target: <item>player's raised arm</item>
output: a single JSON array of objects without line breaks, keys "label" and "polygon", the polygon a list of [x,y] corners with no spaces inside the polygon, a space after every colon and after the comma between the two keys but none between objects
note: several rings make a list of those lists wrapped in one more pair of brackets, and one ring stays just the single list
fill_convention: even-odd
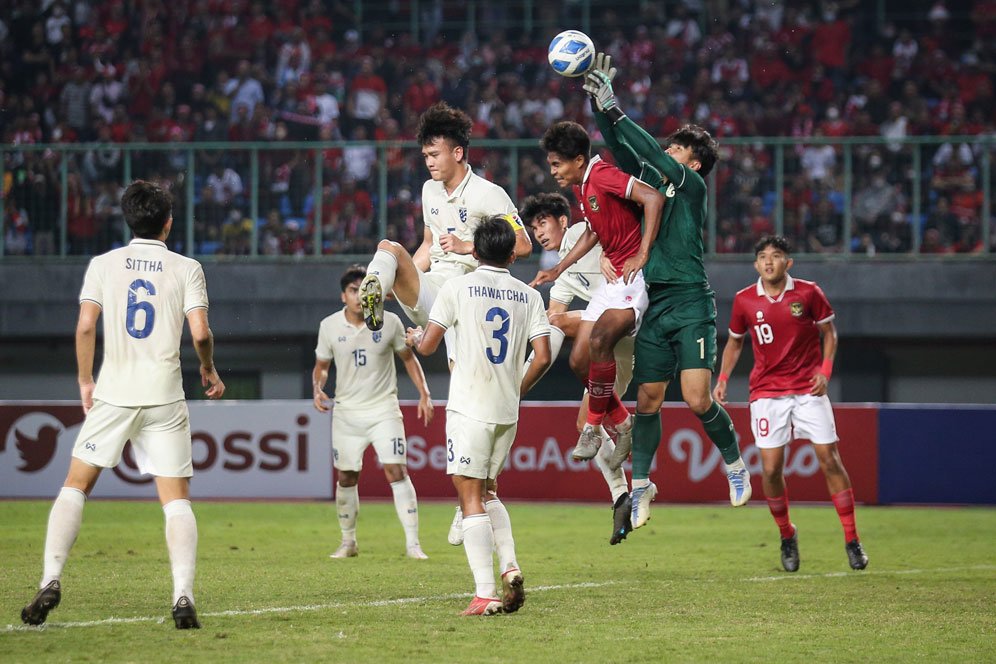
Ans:
[{"label": "player's raised arm", "polygon": [[529,285],[533,287],[545,283],[554,281],[567,269],[589,252],[598,242],[598,237],[589,226],[582,232],[573,248],[564,256],[558,264],[548,270],[540,270],[534,279]]},{"label": "player's raised arm", "polygon": [[85,415],[93,407],[93,394],[95,387],[93,375],[93,368],[95,352],[97,322],[101,313],[101,306],[94,301],[84,300],[81,304],[76,333],[76,350],[78,370],[78,378],[82,407]]},{"label": "player's raised arm", "polygon": [[331,409],[331,402],[329,397],[324,391],[324,387],[327,382],[329,370],[332,362],[329,360],[316,359],[312,372],[313,398],[313,403],[316,409],[320,412],[329,412]]},{"label": "player's raised arm", "polygon": [[418,416],[426,427],[431,422],[434,412],[434,407],[423,369],[415,354],[410,349],[406,348],[397,352],[409,377],[418,390],[420,396],[417,411]]},{"label": "player's raised arm", "polygon": [[629,198],[642,206],[644,211],[643,218],[643,227],[640,247],[637,253],[624,261],[622,277],[625,283],[630,283],[637,272],[645,266],[649,258],[650,249],[657,236],[660,226],[661,214],[663,210],[664,198],[660,192],[639,180],[635,180]]},{"label": "player's raised arm", "polygon": [[821,335],[821,344],[823,360],[820,370],[810,379],[813,387],[810,393],[815,396],[822,396],[827,393],[828,383],[832,373],[832,369],[838,344],[838,337],[834,323],[830,321],[817,324]]},{"label": "player's raised arm", "polygon": [[197,307],[187,313],[187,320],[191,333],[194,347],[200,361],[200,371],[202,386],[207,388],[205,394],[210,399],[218,399],[222,397],[225,390],[225,386],[216,369],[213,359],[213,335],[209,326],[207,309],[203,307]]}]

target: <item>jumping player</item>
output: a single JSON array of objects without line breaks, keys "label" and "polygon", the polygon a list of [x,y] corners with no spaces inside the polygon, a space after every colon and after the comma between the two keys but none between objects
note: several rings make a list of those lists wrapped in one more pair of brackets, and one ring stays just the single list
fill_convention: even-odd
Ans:
[{"label": "jumping player", "polygon": [[621,441],[632,433],[632,418],[614,391],[616,373],[615,346],[625,336],[633,334],[639,329],[648,301],[642,270],[648,259],[651,245],[658,233],[664,197],[651,187],[602,160],[599,156],[591,157],[591,143],[587,133],[577,122],[563,121],[550,126],[541,140],[552,175],[561,187],[575,186],[587,223],[572,249],[552,269],[539,271],[531,286],[555,280],[599,243],[614,269],[615,280],[606,282],[592,292],[591,300],[581,317],[571,354],[571,366],[577,376],[587,383],[589,398],[587,419],[574,452],[575,458],[593,458],[602,445],[602,424],[605,420],[617,431]]},{"label": "jumping player", "polygon": [[625,115],[618,106],[611,84],[615,71],[608,56],[599,53],[584,86],[591,97],[597,123],[622,169],[653,185],[668,201],[644,271],[650,302],[636,341],[634,374],[639,386],[637,409],[633,437],[620,438],[612,463],[621,465],[629,451],[624,444],[633,441],[632,528],[639,528],[649,520],[649,506],[658,490],[649,479],[649,470],[662,436],[660,410],[668,383],[678,376],[684,400],[700,420],[706,433],[723,455],[732,506],[745,505],[751,496],[750,477],[741,457],[733,424],[727,412],[710,397],[710,381],[716,358],[715,299],[704,270],[702,233],[706,212],[706,186],[703,178],[710,173],[718,157],[718,144],[701,126],[685,125],[666,140],[666,149]]},{"label": "jumping player", "polygon": [[[474,258],[481,263],[475,272],[447,281],[440,290],[424,333],[421,327],[409,329],[406,342],[424,356],[437,350],[446,330],[453,329],[458,360],[453,367],[447,411],[447,474],[452,476],[463,514],[463,544],[475,583],[475,596],[463,615],[488,615],[519,610],[525,599],[522,573],[517,562],[509,512],[496,496],[496,479],[507,458],[515,437],[521,396],[531,388],[551,364],[549,329],[540,294],[508,274],[507,265],[514,259],[515,234],[504,216],[495,216],[479,224],[474,233]],[[499,600],[494,573],[493,549],[498,555],[503,594]],[[522,359],[531,345],[535,358],[525,371]]]},{"label": "jumping player", "polygon": [[835,422],[827,391],[837,347],[834,311],[817,283],[794,278],[787,273],[793,264],[788,241],[780,236],[764,236],[755,246],[757,282],[737,293],[734,299],[727,342],[723,353],[720,373],[713,393],[717,401],[726,402],[728,377],[738,362],[747,334],[751,337],[754,360],[749,382],[751,427],[763,463],[763,488],[769,508],[781,534],[781,562],[787,572],[796,572],[800,564],[797,527],[790,522],[787,490],[783,475],[786,445],[793,439],[811,440],[844,531],[845,547],[850,567],[856,570],[863,569],[869,564],[856,530],[853,489],[838,451]]},{"label": "jumping player", "polygon": [[431,178],[423,184],[422,199],[424,226],[424,240],[412,257],[401,244],[385,239],[380,241],[360,290],[364,319],[370,330],[378,330],[383,324],[383,297],[392,291],[406,313],[416,324],[424,326],[438,291],[446,281],[474,270],[478,264],[472,255],[474,230],[482,220],[497,214],[504,214],[516,233],[515,256],[528,256],[532,249],[530,240],[518,218],[517,210],[506,192],[499,186],[475,174],[467,161],[472,121],[468,115],[441,102],[427,109],[420,118],[416,139],[422,147],[422,153]]},{"label": "jumping player", "polygon": [[[41,625],[61,600],[61,573],[80,529],[84,506],[103,469],[118,465],[126,442],[131,439],[140,471],[153,475],[165,518],[165,535],[173,576],[173,617],[176,629],[201,628],[194,606],[193,585],[196,565],[197,525],[189,498],[192,461],[189,416],[182,385],[180,347],[183,324],[186,319],[200,364],[201,381],[209,399],[220,399],[226,389],[213,363],[213,336],[207,321],[208,300],[204,275],[199,262],[169,251],[165,243],[173,225],[171,194],[154,184],[139,180],[127,187],[121,203],[125,219],[135,238],[127,245],[91,259],[81,290],[76,345],[81,402],[86,418],[78,434],[65,483],[50,511],[44,554],[44,571],[38,593],[20,614],[24,624]],[[96,384],[93,377],[97,322],[103,313],[104,357]]]},{"label": "jumping player", "polygon": [[354,265],[346,270],[340,280],[343,308],[321,321],[312,376],[315,409],[327,413],[333,406],[323,390],[332,362],[336,365],[335,402],[332,418],[332,441],[335,467],[337,471],[336,506],[343,541],[331,558],[344,558],[357,556],[356,524],[359,508],[358,485],[364,451],[372,443],[393,493],[395,507],[406,536],[406,554],[409,558],[426,559],[419,542],[419,523],[416,491],[406,471],[406,437],[397,395],[397,375],[393,358],[396,353],[419,392],[418,416],[427,425],[432,418],[433,404],[421,365],[405,343],[404,326],[397,315],[387,311],[382,329],[374,333],[365,327],[360,305],[359,286],[366,272],[362,266]]}]

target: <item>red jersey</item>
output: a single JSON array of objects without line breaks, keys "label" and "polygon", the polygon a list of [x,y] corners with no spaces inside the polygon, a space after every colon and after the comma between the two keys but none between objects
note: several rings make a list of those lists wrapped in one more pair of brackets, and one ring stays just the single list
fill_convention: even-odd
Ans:
[{"label": "red jersey", "polygon": [[624,262],[639,251],[642,237],[641,206],[628,198],[635,184],[636,179],[596,156],[590,160],[582,184],[574,190],[579,194],[580,206],[591,229],[597,235],[604,254],[611,262],[617,274],[621,276]]},{"label": "red jersey", "polygon": [[750,333],[755,363],[749,378],[750,400],[788,395],[808,394],[812,388],[811,379],[820,370],[823,358],[818,325],[833,320],[835,315],[825,295],[816,283],[787,276],[787,282],[783,293],[774,299],[765,294],[761,280],[737,293],[734,300],[729,328],[730,336],[739,339]]}]

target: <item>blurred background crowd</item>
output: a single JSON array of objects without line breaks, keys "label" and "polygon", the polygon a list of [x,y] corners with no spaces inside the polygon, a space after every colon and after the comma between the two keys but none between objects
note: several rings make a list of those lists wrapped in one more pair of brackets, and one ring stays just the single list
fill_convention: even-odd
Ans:
[{"label": "blurred background crowd", "polygon": [[[984,253],[983,224],[992,224],[993,210],[983,210],[983,183],[994,148],[969,138],[995,133],[996,0],[891,2],[738,0],[520,2],[281,0],[12,0],[0,4],[0,137],[3,143],[3,213],[5,254],[59,253],[60,201],[64,201],[68,253],[87,255],[105,250],[123,241],[119,195],[127,177],[154,179],[172,188],[179,225],[193,223],[197,253],[284,255],[370,253],[386,223],[387,235],[414,249],[422,238],[420,187],[427,176],[417,147],[368,142],[411,140],[421,112],[439,99],[469,112],[476,139],[531,139],[521,150],[489,142],[471,150],[471,162],[480,174],[505,186],[516,202],[535,192],[556,189],[534,140],[555,120],[577,120],[598,136],[578,80],[556,76],[546,63],[546,45],[560,29],[584,27],[620,68],[616,88],[626,112],[655,136],[664,137],[686,121],[702,124],[718,138],[787,137],[793,142],[777,154],[765,140],[728,142],[714,178],[714,252],[748,252],[757,236],[774,230],[777,207],[784,230],[802,251],[874,253]],[[221,142],[263,142],[257,161]],[[25,145],[95,143],[75,150],[24,150]],[[907,136],[958,137],[916,147]],[[120,144],[161,143],[163,147],[126,153]],[[348,141],[318,150],[299,146],[302,141]],[[840,137],[878,138],[846,149]],[[192,215],[185,205],[192,187]]]}]

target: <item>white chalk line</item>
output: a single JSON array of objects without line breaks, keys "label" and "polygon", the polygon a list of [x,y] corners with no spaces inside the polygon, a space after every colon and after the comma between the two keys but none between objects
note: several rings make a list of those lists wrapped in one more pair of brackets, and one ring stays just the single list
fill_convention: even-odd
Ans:
[{"label": "white chalk line", "polygon": [[[473,593],[452,593],[454,594],[375,600],[360,602],[337,602],[320,604],[277,607],[266,607],[254,609],[238,609],[198,613],[200,618],[211,617],[250,616],[296,612],[307,612],[336,609],[387,606],[426,603],[473,597]],[[120,618],[114,617],[94,621],[62,622],[47,623],[41,626],[17,625],[8,625],[2,631],[8,632],[23,631],[39,631],[52,628],[78,628],[131,623],[165,623],[168,619],[164,616],[145,616],[141,617]],[[549,591],[603,587],[615,584],[615,581],[609,581],[527,587],[529,593]]]}]

